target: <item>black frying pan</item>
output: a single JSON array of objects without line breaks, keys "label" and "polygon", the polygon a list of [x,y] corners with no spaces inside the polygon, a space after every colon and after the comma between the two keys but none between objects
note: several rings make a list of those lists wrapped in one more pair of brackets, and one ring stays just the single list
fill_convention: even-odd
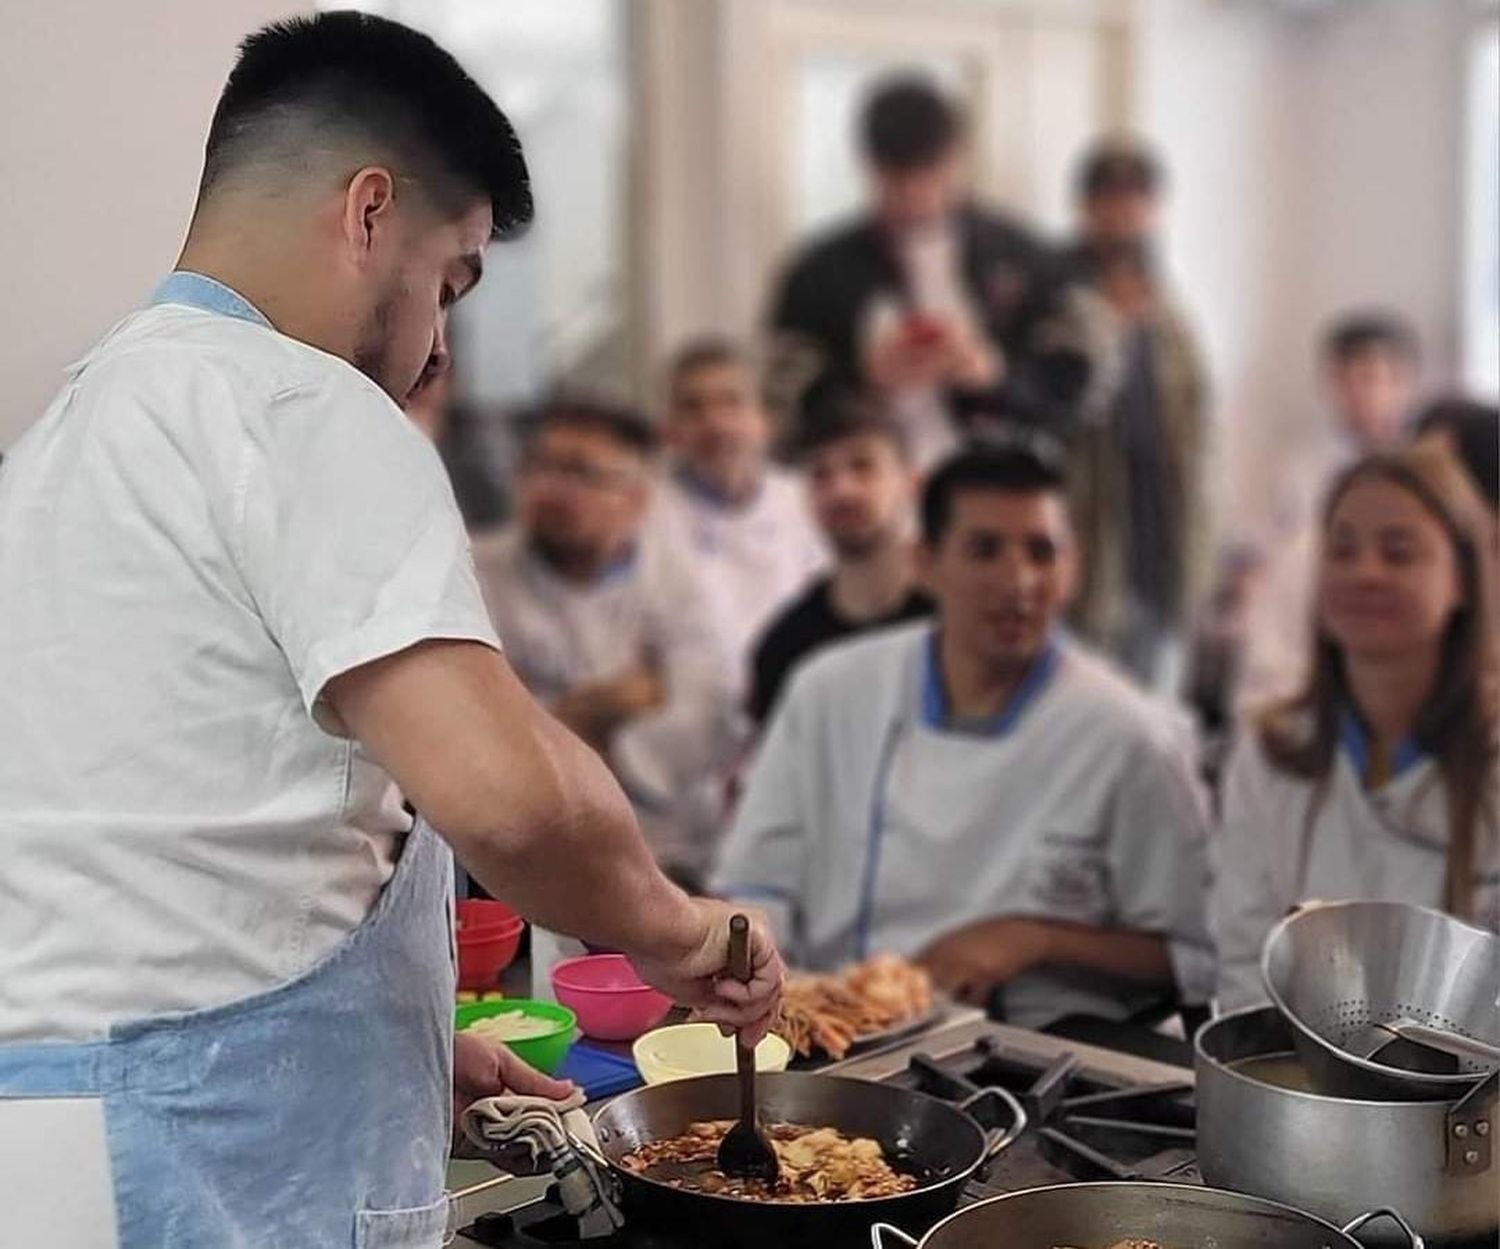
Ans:
[{"label": "black frying pan", "polygon": [[[759,1202],[683,1190],[624,1169],[620,1159],[645,1143],[681,1134],[694,1121],[734,1119],[738,1114],[738,1085],[734,1075],[708,1076],[645,1087],[616,1098],[596,1113],[592,1122],[605,1160],[621,1184],[625,1213],[632,1226],[643,1224],[694,1236],[703,1246],[756,1246],[765,1249],[828,1249],[867,1244],[871,1223],[886,1222],[919,1234],[955,1208],[964,1184],[1024,1131],[1027,1116],[1012,1095],[1000,1089],[984,1089],[957,1106],[924,1094],[862,1080],[811,1073],[766,1073],[757,1077],[762,1122],[836,1128],[848,1136],[876,1139],[893,1165],[919,1177],[916,1191],[887,1198],[803,1204]],[[969,1111],[973,1109],[1005,1127],[986,1130]]]}]

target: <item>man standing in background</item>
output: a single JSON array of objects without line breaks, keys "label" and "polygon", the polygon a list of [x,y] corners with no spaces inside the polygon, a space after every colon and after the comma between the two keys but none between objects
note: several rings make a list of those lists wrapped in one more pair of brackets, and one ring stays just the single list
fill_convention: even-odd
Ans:
[{"label": "man standing in background", "polygon": [[1295,692],[1303,676],[1310,645],[1312,603],[1324,492],[1335,475],[1366,454],[1396,447],[1407,437],[1420,373],[1420,345],[1414,330],[1398,315],[1382,311],[1362,311],[1343,315],[1327,331],[1321,343],[1320,382],[1331,419],[1320,429],[1311,449],[1298,459],[1311,467],[1293,477],[1278,504],[1282,520],[1260,586],[1250,606],[1246,622],[1246,649],[1236,701],[1249,709]]},{"label": "man standing in background", "polygon": [[[792,263],[775,291],[769,313],[779,372],[810,374],[816,394],[873,387],[891,403],[921,471],[930,467],[958,445],[975,419],[998,409],[1061,433],[1072,425],[1089,376],[1089,361],[1066,300],[1056,259],[1022,225],[968,201],[964,186],[965,120],[956,105],[923,77],[898,77],[876,88],[863,113],[860,138],[874,199],[868,213],[808,246]],[[803,407],[816,418],[817,403]]]},{"label": "man standing in background", "polygon": [[1180,683],[1185,629],[1202,592],[1212,553],[1212,525],[1205,500],[1205,467],[1210,431],[1206,377],[1197,343],[1160,276],[1154,247],[1163,175],[1153,156],[1142,147],[1116,140],[1099,145],[1082,161],[1077,188],[1081,235],[1067,257],[1070,271],[1098,297],[1094,306],[1109,343],[1110,397],[1096,418],[1082,426],[1072,450],[1073,507],[1086,555],[1083,582],[1072,616],[1076,627],[1146,686],[1173,694]]},{"label": "man standing in background", "polygon": [[703,339],[683,347],[669,369],[665,436],[674,461],[659,488],[650,523],[650,541],[663,546],[674,558],[690,561],[703,580],[726,662],[722,682],[737,692],[744,691],[751,646],[766,624],[827,563],[827,553],[810,516],[805,490],[797,475],[769,462],[772,422],[762,401],[756,369],[747,354],[726,339]]}]

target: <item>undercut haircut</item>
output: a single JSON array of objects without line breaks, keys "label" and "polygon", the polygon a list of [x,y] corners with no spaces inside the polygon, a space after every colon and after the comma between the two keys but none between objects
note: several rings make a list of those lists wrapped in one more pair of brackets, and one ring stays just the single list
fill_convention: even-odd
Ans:
[{"label": "undercut haircut", "polygon": [[529,175],[518,137],[506,116],[449,53],[428,37],[397,22],[360,12],[338,11],[274,22],[246,38],[220,97],[207,138],[199,204],[242,175],[265,172],[303,180],[347,172],[347,159],[389,165],[394,176],[414,182],[432,205],[454,217],[473,199],[487,198],[493,211],[493,237],[513,237],[534,217]]},{"label": "undercut haircut", "polygon": [[862,148],[867,159],[878,171],[907,172],[929,168],[951,153],[958,144],[963,132],[963,117],[954,104],[927,78],[915,75],[904,75],[887,79],[876,87],[865,106],[861,127]]},{"label": "undercut haircut", "polygon": [[962,493],[987,492],[1029,495],[1052,494],[1066,501],[1066,477],[1061,467],[1033,451],[1018,445],[977,446],[958,452],[938,467],[928,479],[921,500],[920,517],[923,541],[932,548],[940,545],[950,528],[958,495]]}]

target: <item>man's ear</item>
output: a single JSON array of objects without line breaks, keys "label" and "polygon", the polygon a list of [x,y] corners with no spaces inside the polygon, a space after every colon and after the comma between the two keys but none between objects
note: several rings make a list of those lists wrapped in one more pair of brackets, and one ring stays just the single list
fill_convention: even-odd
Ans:
[{"label": "man's ear", "polygon": [[395,211],[395,179],[390,170],[380,166],[367,166],[357,171],[346,185],[341,223],[345,246],[356,259],[363,260],[374,249],[378,236],[390,227]]}]

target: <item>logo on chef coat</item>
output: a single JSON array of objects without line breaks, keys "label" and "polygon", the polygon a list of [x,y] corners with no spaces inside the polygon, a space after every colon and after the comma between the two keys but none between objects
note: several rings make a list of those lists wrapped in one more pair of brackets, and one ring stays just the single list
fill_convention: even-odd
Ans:
[{"label": "logo on chef coat", "polygon": [[1097,848],[1063,834],[1045,834],[1034,854],[1028,880],[1034,903],[1042,910],[1081,920],[1095,919],[1106,905],[1102,857]]}]

